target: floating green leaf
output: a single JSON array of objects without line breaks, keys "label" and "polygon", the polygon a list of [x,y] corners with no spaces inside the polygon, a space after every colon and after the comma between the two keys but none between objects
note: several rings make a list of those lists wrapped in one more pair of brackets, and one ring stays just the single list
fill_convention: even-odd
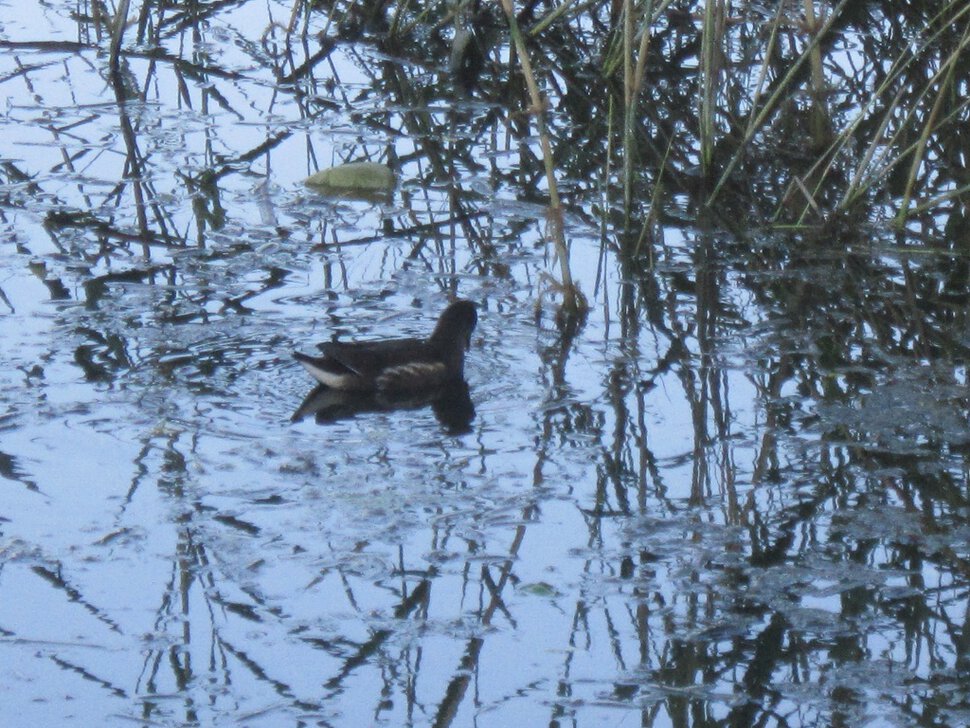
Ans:
[{"label": "floating green leaf", "polygon": [[548,597],[554,597],[562,595],[554,586],[546,582],[533,582],[531,583],[523,584],[518,587],[519,592],[535,596]]},{"label": "floating green leaf", "polygon": [[340,165],[318,172],[305,180],[305,184],[309,186],[352,191],[383,191],[393,189],[396,183],[394,172],[386,165],[370,162],[357,162]]}]

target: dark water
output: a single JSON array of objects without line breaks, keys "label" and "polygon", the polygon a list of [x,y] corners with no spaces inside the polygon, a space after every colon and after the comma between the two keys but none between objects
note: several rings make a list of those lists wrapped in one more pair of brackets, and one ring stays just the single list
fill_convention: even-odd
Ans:
[{"label": "dark water", "polygon": [[[145,6],[162,27],[163,57],[134,52],[124,60],[125,84],[144,96],[119,105],[94,28],[61,2],[30,12],[4,7],[0,131],[0,725],[338,725],[961,726],[970,722],[966,681],[969,572],[966,251],[933,237],[894,239],[882,225],[793,232],[724,215],[712,222],[671,192],[647,256],[624,255],[598,183],[581,169],[563,169],[572,270],[591,306],[586,322],[573,333],[556,324],[558,266],[547,243],[538,146],[511,99],[448,96],[441,78],[447,47],[424,68],[354,42],[338,43],[311,75],[286,82],[282,36],[292,5],[245,2],[204,9],[202,21]],[[312,386],[289,352],[323,340],[427,334],[440,310],[455,296],[477,301],[481,314],[466,367],[474,415],[466,432],[444,427],[430,407],[363,413],[323,425],[289,418]],[[363,158],[394,163],[401,183],[387,199],[323,198],[299,183],[318,167]],[[328,25],[326,12],[298,17],[311,40]]]}]

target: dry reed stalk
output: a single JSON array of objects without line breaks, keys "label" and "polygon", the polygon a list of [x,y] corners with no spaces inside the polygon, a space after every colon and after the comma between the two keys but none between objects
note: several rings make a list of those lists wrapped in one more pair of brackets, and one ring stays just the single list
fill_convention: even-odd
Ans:
[{"label": "dry reed stalk", "polygon": [[569,249],[565,239],[563,213],[559,197],[551,146],[544,122],[546,103],[541,94],[529,58],[526,46],[517,22],[511,0],[499,0],[508,22],[512,38],[525,80],[531,103],[528,112],[535,118],[544,164],[550,199],[549,220],[551,235],[560,265],[561,283],[564,297],[563,308],[566,317],[583,316],[587,309],[585,298],[574,283],[569,266]]}]

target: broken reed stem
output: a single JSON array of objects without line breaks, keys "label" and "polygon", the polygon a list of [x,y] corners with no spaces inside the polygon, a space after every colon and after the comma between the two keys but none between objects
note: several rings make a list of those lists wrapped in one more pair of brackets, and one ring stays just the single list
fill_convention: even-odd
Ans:
[{"label": "broken reed stem", "polygon": [[569,266],[569,251],[565,239],[563,227],[563,215],[556,182],[554,164],[551,147],[544,123],[544,112],[547,105],[541,94],[532,69],[525,43],[517,22],[511,0],[499,0],[509,24],[510,32],[521,67],[529,95],[531,104],[528,110],[535,118],[544,164],[550,199],[550,224],[552,237],[560,264],[561,282],[564,292],[564,308],[571,314],[582,313],[585,309],[585,304],[582,296],[574,284]]},{"label": "broken reed stem", "polygon": [[543,113],[545,106],[545,102],[540,93],[531,65],[525,44],[516,20],[514,10],[510,0],[500,0],[501,6],[507,17],[512,37],[521,66],[532,106],[527,111],[534,114],[544,159],[547,182],[549,186],[550,202],[552,208],[558,209],[560,205],[555,177],[550,144],[545,129]]}]

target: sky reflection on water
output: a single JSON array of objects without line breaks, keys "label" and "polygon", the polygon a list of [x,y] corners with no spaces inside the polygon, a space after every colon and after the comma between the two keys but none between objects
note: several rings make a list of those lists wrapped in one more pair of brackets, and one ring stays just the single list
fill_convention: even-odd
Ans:
[{"label": "sky reflection on water", "polygon": [[[524,188],[538,173],[535,140],[503,102],[447,97],[434,68],[391,62],[366,43],[341,43],[299,84],[279,83],[263,31],[290,15],[290,4],[242,2],[163,37],[169,58],[128,57],[125,71],[147,98],[118,106],[99,54],[70,48],[7,48],[0,64],[3,88],[0,301],[0,725],[181,724],[586,725],[963,725],[965,653],[967,527],[965,317],[957,304],[931,296],[954,257],[915,257],[774,230],[712,231],[674,191],[650,264],[621,255],[612,230],[602,231],[600,184],[574,170],[567,221],[573,270],[592,306],[585,324],[571,337],[556,325],[556,266],[545,240],[544,208]],[[318,341],[425,334],[448,299],[476,300],[481,316],[465,366],[474,413],[467,432],[448,431],[430,407],[370,412],[324,424],[289,419],[313,384],[289,355]],[[318,166],[365,156],[395,160],[402,183],[391,200],[321,199],[299,183]],[[55,2],[27,16],[5,6],[3,41],[74,40],[92,28]],[[327,24],[323,12],[307,15],[310,39]],[[129,179],[133,158],[143,166],[141,180]],[[127,118],[138,148],[121,133]]]}]

